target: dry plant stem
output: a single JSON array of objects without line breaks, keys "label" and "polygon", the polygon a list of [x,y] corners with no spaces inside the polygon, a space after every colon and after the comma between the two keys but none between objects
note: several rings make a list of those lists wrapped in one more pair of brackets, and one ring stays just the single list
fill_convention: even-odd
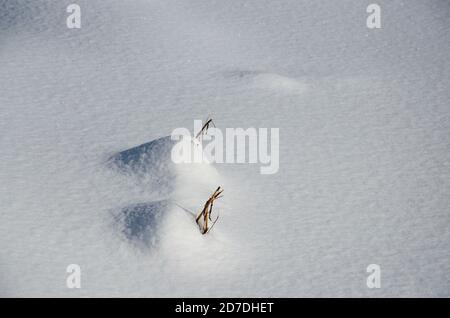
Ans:
[{"label": "dry plant stem", "polygon": [[[208,225],[208,220],[212,221],[211,217],[213,205],[214,201],[223,196],[220,195],[223,193],[223,189],[219,186],[211,196],[206,202],[202,211],[198,214],[196,218],[196,222],[199,226],[201,233],[204,234],[208,233],[212,228],[218,220],[218,216],[212,224],[210,228]],[[203,225],[199,224],[199,220],[203,217]]]},{"label": "dry plant stem", "polygon": [[209,129],[210,125],[213,125],[215,128],[215,125],[212,119],[212,117],[210,120],[209,118],[203,126],[199,133],[197,134],[195,138],[197,139],[204,134],[206,134],[207,130]]}]

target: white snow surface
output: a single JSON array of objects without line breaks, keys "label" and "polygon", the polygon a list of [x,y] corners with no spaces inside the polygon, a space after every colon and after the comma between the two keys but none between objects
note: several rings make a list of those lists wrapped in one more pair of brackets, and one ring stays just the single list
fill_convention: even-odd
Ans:
[{"label": "white snow surface", "polygon": [[[382,8],[382,29],[370,30],[365,26],[367,1],[297,0],[129,0],[76,0],[82,11],[82,27],[78,30],[65,27],[67,1],[0,0],[0,296],[46,296],[251,297],[318,297],[450,296],[450,1],[376,1]],[[170,167],[176,178],[170,178],[163,155],[149,165],[153,169],[130,173],[111,166],[109,159],[121,152],[169,135],[177,127],[193,128],[193,119],[203,119],[210,114],[218,127],[280,127],[280,171],[274,175],[260,175],[258,165],[234,164]],[[156,243],[146,244],[126,237],[118,217],[135,204],[153,208],[156,202],[166,202],[162,222],[148,225],[159,234]],[[223,185],[225,196],[216,203],[220,218],[212,232],[201,236],[190,213],[197,213],[217,185]],[[81,289],[66,288],[66,267],[72,263],[81,265]],[[381,265],[381,289],[368,289],[366,267],[372,263]]]}]

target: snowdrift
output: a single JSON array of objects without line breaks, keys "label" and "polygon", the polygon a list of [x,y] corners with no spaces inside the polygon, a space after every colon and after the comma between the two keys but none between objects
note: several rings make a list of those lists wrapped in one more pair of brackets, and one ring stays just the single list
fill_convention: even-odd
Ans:
[{"label": "snowdrift", "polygon": [[[113,212],[115,229],[130,242],[144,248],[151,248],[157,246],[162,237],[167,237],[171,233],[164,233],[162,229],[165,221],[166,224],[170,213],[178,213],[178,216],[186,218],[187,214],[191,219],[193,224],[185,223],[188,227],[188,231],[198,232],[194,219],[210,192],[217,187],[218,179],[218,172],[209,163],[176,164],[172,161],[171,154],[172,148],[178,143],[190,142],[188,138],[180,141],[173,141],[169,135],[120,152],[110,157],[107,165],[128,177],[146,181],[137,184],[143,187],[152,187],[161,194],[158,201],[143,202],[130,204]],[[201,150],[192,146],[192,155]]]}]

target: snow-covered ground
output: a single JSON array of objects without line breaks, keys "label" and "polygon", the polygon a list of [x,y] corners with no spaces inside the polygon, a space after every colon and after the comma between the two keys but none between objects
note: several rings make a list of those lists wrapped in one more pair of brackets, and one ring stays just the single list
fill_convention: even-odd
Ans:
[{"label": "snow-covered ground", "polygon": [[[366,27],[368,1],[238,0],[78,0],[74,1],[0,0],[0,296],[185,296],[289,296],[450,296],[450,1],[440,0],[377,1],[382,10],[382,29],[371,30]],[[210,114],[218,127],[280,127],[280,169],[276,175],[260,175],[258,165],[230,164],[173,168],[159,156],[154,169],[126,172],[111,166],[111,158],[124,151],[169,135],[177,127],[193,128],[193,119],[204,119]],[[211,234],[200,236],[190,213],[199,209],[218,184],[226,189],[217,205],[221,217]],[[66,28],[66,6],[72,2],[81,5],[82,29]],[[81,289],[66,288],[66,267],[73,263],[81,266]],[[373,263],[381,266],[381,289],[368,289],[366,267]],[[150,212],[157,209],[157,220],[141,217],[127,218],[129,211]],[[136,233],[145,224],[158,236],[144,239]]]}]

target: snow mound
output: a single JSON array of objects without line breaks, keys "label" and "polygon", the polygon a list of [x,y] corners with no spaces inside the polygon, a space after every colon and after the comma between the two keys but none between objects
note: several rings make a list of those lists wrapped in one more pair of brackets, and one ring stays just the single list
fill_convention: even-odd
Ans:
[{"label": "snow mound", "polygon": [[148,173],[152,173],[158,171],[164,172],[170,169],[170,162],[171,164],[170,156],[171,150],[175,143],[169,136],[166,136],[138,146],[122,151],[111,157],[110,162],[114,163],[117,167],[123,171],[137,173],[135,174]]},{"label": "snow mound", "polygon": [[174,179],[176,178],[175,165],[171,159],[171,149],[177,143],[171,139],[169,135],[120,152],[109,158],[108,166],[127,176],[136,178],[142,186],[155,191],[159,193],[163,196],[168,196],[174,189]]},{"label": "snow mound", "polygon": [[164,214],[168,212],[169,203],[166,199],[160,201],[134,204],[124,207],[120,211],[115,217],[115,221],[118,229],[128,240],[133,241],[146,246],[154,246],[160,238],[159,231],[161,224],[164,220]]},{"label": "snow mound", "polygon": [[233,71],[228,71],[223,74],[225,78],[239,82],[238,85],[246,85],[250,87],[248,88],[267,90],[285,94],[301,94],[307,89],[307,84],[298,79],[276,73],[254,70],[231,70]]},{"label": "snow mound", "polygon": [[[192,232],[196,236],[198,231],[194,220],[196,214],[214,189],[219,185],[219,175],[215,168],[207,162],[195,163],[174,163],[171,156],[173,147],[180,143],[191,143],[192,158],[202,152],[198,144],[187,138],[183,138],[179,141],[173,141],[169,135],[120,152],[109,158],[108,165],[128,177],[135,177],[142,182],[138,182],[135,186],[144,188],[151,187],[156,191],[160,193],[158,199],[153,201],[128,204],[113,213],[113,217],[116,230],[129,242],[143,248],[152,248],[159,245],[161,241],[170,237],[169,229],[179,226],[183,227],[185,233]],[[176,217],[172,217],[168,227],[169,214],[178,213]],[[181,221],[180,217],[184,218],[189,215],[190,221]]]},{"label": "snow mound", "polygon": [[184,231],[195,232],[194,214],[170,200],[161,200],[159,201],[146,202],[128,205],[122,208],[113,215],[114,221],[114,225],[118,233],[131,244],[143,249],[152,249],[158,246],[164,238],[170,237],[170,233],[166,233],[170,226],[171,220],[170,216],[175,213],[178,213],[172,220],[183,218],[185,222],[181,222],[184,224]]}]

